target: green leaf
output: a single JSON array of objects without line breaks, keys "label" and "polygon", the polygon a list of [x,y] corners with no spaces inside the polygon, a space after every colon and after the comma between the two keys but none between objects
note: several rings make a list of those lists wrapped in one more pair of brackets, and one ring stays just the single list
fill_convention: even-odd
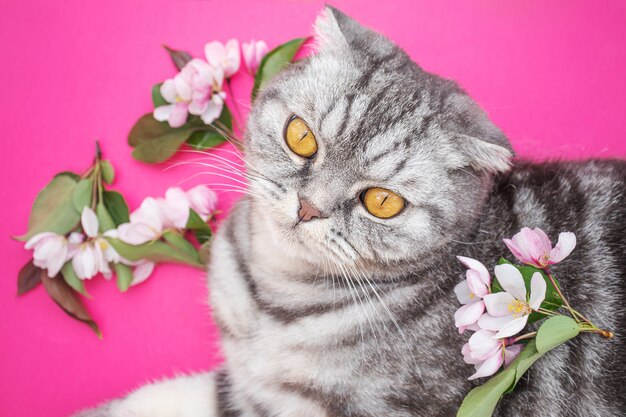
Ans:
[{"label": "green leaf", "polygon": [[[63,266],[61,272],[63,278],[68,285],[77,292],[89,298],[90,298],[85,289],[83,281],[77,277],[72,265],[71,262],[66,262]],[[55,279],[59,279],[58,275]]]},{"label": "green leaf", "polygon": [[72,194],[72,200],[74,207],[79,214],[81,214],[84,207],[90,207],[91,205],[93,193],[93,180],[86,178],[79,181]]},{"label": "green leaf", "polygon": [[228,128],[228,130],[232,130],[232,115],[228,107],[224,106],[221,113],[219,118],[216,121]]},{"label": "green leaf", "polygon": [[259,90],[261,89],[273,78],[291,62],[298,51],[307,38],[296,38],[278,46],[265,55],[265,56],[260,63],[255,77],[253,90],[252,91],[252,101],[256,98]]},{"label": "green leaf", "polygon": [[120,224],[129,222],[129,210],[124,198],[120,193],[113,191],[103,191],[103,202],[113,221],[116,227],[120,225]]},{"label": "green leaf", "polygon": [[54,178],[61,176],[67,176],[76,181],[76,182],[80,181],[81,177],[77,174],[70,171],[64,171],[55,175]]},{"label": "green leaf", "polygon": [[100,167],[102,171],[102,177],[104,181],[108,184],[112,184],[114,180],[115,176],[115,172],[113,167],[111,163],[107,160],[104,160],[100,161]]},{"label": "green leaf", "polygon": [[38,286],[41,282],[41,274],[46,272],[33,264],[33,260],[32,259],[22,267],[18,274],[18,290],[17,294],[22,295],[30,291]]},{"label": "green leaf", "polygon": [[168,262],[178,263],[190,265],[204,270],[204,266],[200,261],[198,256],[193,256],[170,245],[162,241],[155,241],[140,245],[130,245],[118,239],[111,238],[107,238],[107,240],[121,256],[131,261],[137,261],[142,259],[146,259],[157,263]]},{"label": "green leaf", "polygon": [[128,266],[120,263],[115,263],[114,268],[116,273],[117,281],[117,285],[120,292],[126,292],[132,283],[133,277],[132,269]]},{"label": "green leaf", "polygon": [[99,222],[99,226],[100,232],[104,232],[108,230],[114,229],[116,227],[115,223],[110,214],[104,205],[103,202],[99,202],[96,207],[96,214]]},{"label": "green leaf", "polygon": [[193,230],[197,239],[199,243],[203,244],[211,239],[212,235],[212,230],[208,224],[191,208],[187,224],[185,228],[189,230]]},{"label": "green leaf", "polygon": [[566,316],[554,316],[545,321],[539,329],[536,339],[530,340],[524,349],[508,367],[484,384],[471,390],[464,400],[457,413],[457,417],[486,417],[491,416],[501,396],[512,391],[527,370],[546,353],[578,335],[580,329],[574,320]]},{"label": "green leaf", "polygon": [[[544,271],[532,266],[518,266],[503,258],[499,258],[498,265],[506,263],[515,266],[520,272],[524,280],[527,291],[530,291],[530,284],[533,274],[539,272],[546,283],[546,297],[544,301],[541,305],[541,308],[551,311],[557,311],[563,304],[563,302],[551,281],[547,276]],[[534,311],[529,317],[528,324],[542,319],[548,316]],[[504,291],[496,278],[492,282],[491,291],[494,293]]]},{"label": "green leaf", "polygon": [[160,89],[163,84],[164,83],[158,83],[153,86],[151,92],[152,101],[155,108],[166,105],[170,104],[163,98],[161,94]]},{"label": "green leaf", "polygon": [[44,189],[40,191],[33,205],[28,222],[28,232],[22,236],[16,237],[17,240],[26,241],[36,234],[42,232],[47,231],[65,235],[77,226],[80,216],[74,207],[72,200],[72,195],[76,187],[77,183],[73,177],[69,175],[59,175],[54,178]]},{"label": "green leaf", "polygon": [[225,142],[226,138],[220,134],[215,131],[211,130],[207,130],[203,131],[196,131],[188,138],[186,142],[191,146],[196,149],[201,150],[205,150],[216,146]]},{"label": "green leaf", "polygon": [[86,324],[93,330],[100,339],[102,339],[102,334],[99,328],[88,312],[85,308],[81,300],[66,282],[64,279],[50,278],[45,273],[41,273],[41,279],[46,290],[50,296],[64,311],[69,316]]},{"label": "green leaf", "polygon": [[162,236],[166,242],[178,250],[185,253],[199,261],[199,256],[197,251],[193,245],[180,234],[174,231],[168,230]]},{"label": "green leaf", "polygon": [[210,261],[211,249],[212,240],[208,240],[202,244],[198,252],[201,261],[204,265],[208,265]]},{"label": "green leaf", "polygon": [[543,322],[538,331],[536,338],[537,351],[543,354],[563,343],[577,336],[580,332],[580,328],[574,319],[566,316],[561,315],[551,317],[544,322]]},{"label": "green leaf", "polygon": [[172,49],[166,45],[162,45],[167,51],[174,64],[178,70],[182,70],[188,62],[192,60],[192,56],[188,53],[184,51]]},{"label": "green leaf", "polygon": [[179,128],[172,128],[165,122],[159,122],[150,113],[141,117],[133,127],[128,138],[129,144],[135,148],[132,154],[134,158],[140,161],[150,163],[155,163],[162,162],[170,158],[191,135],[196,131],[207,128],[205,127],[192,125],[189,123]]}]

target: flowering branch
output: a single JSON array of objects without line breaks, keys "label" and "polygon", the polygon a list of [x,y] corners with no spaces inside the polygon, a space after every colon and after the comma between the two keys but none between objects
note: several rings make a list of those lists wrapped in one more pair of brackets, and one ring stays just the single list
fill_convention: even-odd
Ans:
[{"label": "flowering branch", "polygon": [[[572,308],[549,267],[559,263],[572,252],[576,244],[575,234],[569,232],[561,233],[554,249],[547,235],[540,229],[523,228],[519,233],[504,242],[515,257],[526,266],[517,266],[502,258],[494,269],[496,280],[492,281],[487,268],[477,260],[464,257],[457,257],[467,267],[466,278],[454,288],[459,302],[464,305],[455,312],[455,323],[461,334],[467,330],[476,331],[462,349],[464,362],[475,366],[476,372],[468,379],[474,379],[493,375],[504,366],[504,370],[484,384],[472,390],[465,399],[458,412],[457,417],[476,415],[491,416],[500,397],[513,389],[521,376],[536,360],[552,349],[583,332],[598,334],[606,338],[612,338],[614,333],[599,328],[583,315]],[[537,330],[517,336],[529,322],[546,319]],[[563,306],[570,316],[558,312]]]},{"label": "flowering branch", "polygon": [[[93,163],[82,176],[71,172],[61,172],[37,196],[29,220],[28,233],[15,239],[25,241],[25,248],[34,251],[32,260],[23,267],[18,276],[18,294],[22,295],[43,283],[48,293],[61,308],[72,317],[89,325],[100,338],[102,333],[85,308],[77,294],[90,298],[83,282],[100,274],[110,280],[115,273],[118,288],[123,292],[147,279],[152,273],[156,264],[162,262],[177,262],[204,269],[206,264],[200,255],[210,243],[211,229],[207,222],[214,216],[217,197],[208,187],[199,186],[185,192],[179,188],[168,188],[165,198],[146,198],[139,209],[130,214],[122,195],[105,187],[114,181],[115,173],[110,162],[103,159],[98,142]],[[201,245],[200,252],[184,235],[191,230]]]}]

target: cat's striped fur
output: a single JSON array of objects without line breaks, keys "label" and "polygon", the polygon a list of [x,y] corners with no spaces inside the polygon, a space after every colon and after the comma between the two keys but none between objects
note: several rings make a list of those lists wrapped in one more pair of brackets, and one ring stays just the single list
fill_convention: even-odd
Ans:
[{"label": "cat's striped fur", "polygon": [[[510,165],[511,150],[507,140],[456,84],[423,71],[392,43],[330,7],[317,25],[321,46],[317,55],[287,69],[258,96],[248,123],[246,159],[251,171],[250,195],[239,202],[215,238],[209,282],[214,318],[221,330],[226,363],[220,371],[147,386],[125,398],[98,410],[85,412],[84,416],[147,417],[293,417],[454,416],[464,395],[476,384],[466,381],[473,369],[461,361],[460,348],[469,336],[456,333],[452,315],[458,306],[452,290],[464,272],[454,255],[470,256],[491,265],[507,252],[502,242],[524,226],[543,228],[551,237],[568,230],[577,234],[578,246],[571,256],[553,269],[572,303],[602,327],[616,332],[613,341],[586,334],[546,355],[502,402],[495,415],[513,417],[626,416],[625,345],[626,218],[625,195],[626,164],[622,161],[557,162],[537,164],[515,161]],[[356,197],[364,187],[379,185],[398,191],[410,203],[396,218],[381,220],[367,214]],[[287,119],[295,114],[307,121],[319,141],[319,152],[313,160],[300,159],[286,148],[281,135]],[[315,203],[326,218],[297,224],[298,195]]]}]

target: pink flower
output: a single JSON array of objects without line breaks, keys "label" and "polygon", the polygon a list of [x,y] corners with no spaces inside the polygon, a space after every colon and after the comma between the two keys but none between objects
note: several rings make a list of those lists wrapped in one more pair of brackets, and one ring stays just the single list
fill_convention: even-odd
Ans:
[{"label": "pink flower", "polygon": [[505,291],[486,295],[484,301],[488,314],[483,315],[478,322],[480,328],[498,332],[494,337],[503,338],[512,336],[520,332],[526,325],[530,314],[538,309],[545,298],[546,292],[546,282],[540,273],[536,272],[531,279],[531,289],[528,298],[525,284],[521,272],[511,264],[503,264],[495,266],[495,274],[500,284]]},{"label": "pink flower", "polygon": [[263,41],[256,41],[253,40],[249,43],[243,43],[242,48],[244,63],[249,74],[254,76],[258,68],[261,61],[268,51],[268,45]]},{"label": "pink flower", "polygon": [[477,323],[485,309],[483,297],[490,293],[491,278],[487,269],[484,265],[475,259],[460,256],[456,257],[468,268],[466,275],[466,279],[457,285],[454,290],[458,300],[463,306],[458,309],[455,313],[455,324],[461,334],[466,330],[478,330]]},{"label": "pink flower", "polygon": [[157,200],[160,208],[163,215],[165,228],[174,228],[181,229],[185,228],[189,217],[190,203],[187,195],[180,187],[170,187],[165,194],[165,198],[161,198]]},{"label": "pink flower", "polygon": [[488,330],[481,329],[472,335],[467,343],[463,346],[462,351],[464,361],[475,366],[476,372],[468,378],[469,380],[492,375],[498,371],[502,365],[508,366],[521,351],[524,345],[519,344],[511,344],[508,341],[494,338],[495,333]]},{"label": "pink flower", "polygon": [[170,104],[161,106],[154,109],[153,115],[156,120],[169,122],[170,127],[175,128],[183,126],[187,120],[188,114],[200,116],[204,123],[209,124],[220,116],[226,94],[220,91],[223,80],[223,73],[220,68],[216,69],[200,59],[193,59],[172,79],[168,79],[161,85],[160,92],[162,97]]},{"label": "pink flower", "polygon": [[213,68],[217,68],[223,70],[224,76],[227,78],[233,75],[239,70],[240,64],[240,57],[239,42],[235,39],[230,39],[225,45],[220,42],[216,41],[205,44],[205,56],[208,62]]},{"label": "pink flower", "polygon": [[192,209],[205,221],[215,212],[217,204],[217,196],[215,192],[209,188],[203,185],[199,185],[187,191],[187,195]]},{"label": "pink flower", "polygon": [[119,225],[117,229],[117,235],[120,240],[132,245],[139,245],[154,240],[159,239],[163,231],[165,219],[160,205],[158,201],[152,197],[148,197],[142,202],[141,206],[130,215],[130,222]]},{"label": "pink flower", "polygon": [[543,230],[536,228],[533,230],[525,227],[511,239],[503,239],[504,242],[515,257],[523,263],[534,266],[541,269],[545,269],[550,265],[555,264],[560,262],[568,256],[576,246],[576,238],[574,234],[570,232],[566,232],[560,233],[556,246],[552,249],[552,244],[550,240]]}]

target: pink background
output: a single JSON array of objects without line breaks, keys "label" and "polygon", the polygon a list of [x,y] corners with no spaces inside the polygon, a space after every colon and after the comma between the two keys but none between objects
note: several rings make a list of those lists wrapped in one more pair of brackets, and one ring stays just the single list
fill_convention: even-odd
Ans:
[{"label": "pink background", "polygon": [[[79,408],[122,394],[149,379],[214,367],[218,361],[218,336],[208,314],[203,273],[193,269],[174,265],[161,266],[149,281],[120,296],[114,284],[99,278],[87,285],[94,298],[88,306],[104,332],[104,341],[98,340],[88,328],[67,318],[40,288],[19,299],[15,296],[17,271],[32,256],[8,236],[24,233],[30,207],[39,189],[57,172],[70,169],[80,172],[90,164],[96,137],[101,140],[105,154],[117,168],[116,188],[125,194],[132,209],[147,195],[161,195],[169,185],[223,182],[218,177],[204,176],[184,181],[201,169],[191,166],[163,171],[167,165],[149,166],[133,161],[125,138],[136,118],[151,110],[150,86],[175,73],[161,46],[162,42],[199,55],[205,42],[213,40],[264,38],[270,46],[307,33],[323,2],[286,0],[247,2],[241,0],[153,2],[66,0],[62,2],[3,1],[0,26],[3,133],[1,143],[2,238],[0,296],[0,416],[64,416]],[[400,43],[424,68],[458,80],[484,107],[505,131],[520,154],[535,158],[622,157],[626,154],[624,112],[626,92],[626,3],[620,0],[597,2],[540,0],[490,1],[405,1],[390,2],[336,1],[336,6]],[[235,78],[237,95],[245,105],[251,79],[242,73]],[[226,210],[235,194],[222,194],[221,208]]]}]

